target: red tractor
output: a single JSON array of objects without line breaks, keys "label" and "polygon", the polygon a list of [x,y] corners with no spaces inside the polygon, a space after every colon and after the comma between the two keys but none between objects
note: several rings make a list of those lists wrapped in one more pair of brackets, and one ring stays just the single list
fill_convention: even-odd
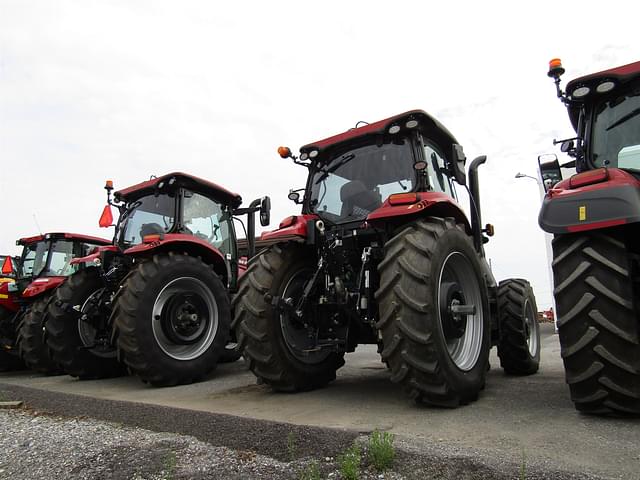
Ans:
[{"label": "red tractor", "polygon": [[19,358],[30,368],[43,373],[54,373],[59,370],[49,356],[44,339],[43,330],[47,317],[47,307],[53,296],[54,290],[66,280],[68,276],[82,267],[71,262],[73,258],[85,256],[98,246],[109,244],[109,240],[83,235],[64,233],[50,233],[18,240],[16,244],[24,247],[20,259],[5,257],[2,268],[2,274],[14,277],[14,282],[0,284],[0,370],[14,368],[22,365]]},{"label": "red tractor", "polygon": [[561,166],[575,168],[577,173],[564,181],[557,159],[540,165],[541,175],[547,192],[539,216],[539,223],[544,231],[554,234],[553,247],[554,296],[557,308],[557,324],[567,381],[576,410],[596,414],[640,414],[640,248],[637,241],[640,224],[640,62],[619,67],[578,78],[568,83],[564,93],[560,86],[560,76],[565,72],[559,59],[550,61],[549,76],[555,80],[557,94],[567,108],[576,137],[556,142],[573,160]]},{"label": "red tractor", "polygon": [[277,230],[263,234],[258,244],[265,247],[250,263],[235,300],[234,328],[238,343],[254,374],[275,390],[296,391],[318,388],[333,380],[346,352],[353,352],[358,344],[377,344],[383,360],[391,371],[391,380],[402,385],[413,400],[451,408],[475,400],[485,383],[490,347],[497,344],[502,366],[507,373],[526,375],[538,371],[540,349],[537,309],[533,292],[527,280],[514,279],[496,283],[485,258],[483,245],[493,233],[493,226],[481,227],[477,170],[487,157],[476,158],[469,168],[471,219],[470,223],[459,204],[453,182],[466,187],[465,158],[461,147],[445,127],[425,112],[416,110],[363,126],[302,147],[298,158],[285,147],[279,149],[280,156],[308,169],[307,188],[289,193],[290,200],[302,205],[302,213],[285,218]]},{"label": "red tractor", "polygon": [[171,173],[116,192],[111,200],[112,185],[107,181],[108,203],[99,223],[106,228],[113,222],[112,205],[120,211],[113,243],[85,258],[75,260],[87,267],[73,276],[57,291],[56,300],[49,307],[50,319],[47,323],[47,341],[54,358],[69,374],[82,378],[98,378],[116,375],[122,372],[122,362],[145,381],[157,386],[190,383],[211,371],[217,362],[239,358],[230,335],[231,312],[230,297],[237,289],[239,262],[233,219],[235,215],[248,214],[248,235],[253,239],[255,228],[254,213],[259,211],[262,225],[269,224],[269,197],[254,201],[248,208],[240,208],[241,197],[211,182],[182,173]]}]

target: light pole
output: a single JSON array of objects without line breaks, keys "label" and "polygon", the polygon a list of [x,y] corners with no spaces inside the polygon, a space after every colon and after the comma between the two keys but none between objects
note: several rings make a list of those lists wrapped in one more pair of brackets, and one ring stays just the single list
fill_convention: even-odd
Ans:
[{"label": "light pole", "polygon": [[[554,322],[555,332],[558,333],[557,320],[557,311],[555,303],[555,298],[553,294],[553,288],[554,284],[553,282],[552,261],[553,257],[551,244],[553,238],[551,234],[544,232],[545,240],[545,245],[547,260],[548,281],[551,288],[551,301],[554,314]],[[544,187],[540,179],[524,173],[518,172],[515,176],[516,179],[525,178],[533,179],[538,184],[540,198],[540,202],[542,202],[545,196],[545,192]]]}]

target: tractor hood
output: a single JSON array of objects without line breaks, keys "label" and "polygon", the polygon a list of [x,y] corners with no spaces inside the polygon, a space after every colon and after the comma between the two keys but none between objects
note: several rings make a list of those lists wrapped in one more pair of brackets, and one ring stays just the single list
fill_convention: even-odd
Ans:
[{"label": "tractor hood", "polygon": [[232,192],[216,184],[194,176],[180,172],[173,172],[132,186],[115,192],[114,196],[117,201],[129,202],[151,194],[164,187],[169,187],[174,188],[183,187],[219,199],[222,203],[230,205],[232,208],[236,208],[242,203],[242,199],[240,195]]}]

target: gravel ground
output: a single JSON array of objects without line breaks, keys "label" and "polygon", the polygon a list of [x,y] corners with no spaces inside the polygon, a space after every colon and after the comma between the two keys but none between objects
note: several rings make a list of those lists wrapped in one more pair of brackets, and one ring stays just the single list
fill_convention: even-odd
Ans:
[{"label": "gravel ground", "polygon": [[[300,425],[148,404],[91,398],[76,395],[0,383],[0,400],[22,400],[25,406],[17,410],[0,410],[0,480],[43,479],[123,479],[131,480],[154,479],[297,479],[301,480],[342,479],[338,457],[355,442],[364,447],[370,433]],[[391,469],[380,475],[369,467],[365,447],[359,479],[456,480],[507,480],[525,478],[529,480],[599,480],[604,478],[557,470],[551,459],[540,464],[528,464],[525,458],[515,464],[500,456],[488,457],[479,452],[443,443],[424,443],[408,437],[395,439],[395,459]]]},{"label": "gravel ground", "polygon": [[[288,452],[279,456],[289,456],[291,460],[280,460],[248,450],[213,445],[189,435],[153,431],[124,424],[93,419],[52,415],[24,408],[17,410],[0,410],[0,479],[49,479],[53,480],[98,479],[156,480],[183,479],[341,479],[340,466],[335,456],[301,455],[296,446],[295,438],[287,439]],[[539,479],[588,479],[597,478],[560,472],[531,470],[524,465],[483,464],[468,456],[455,455],[444,456],[397,441],[396,458],[392,470],[379,474],[366,464],[366,435],[355,439],[364,448],[363,463],[358,478],[363,480],[382,479],[392,480],[407,479],[512,479],[516,478]]]},{"label": "gravel ground", "polygon": [[[272,478],[284,479],[313,478],[311,471],[316,465],[324,478],[339,478],[337,461],[332,457],[317,459],[306,458],[285,462],[248,451],[217,447],[188,436],[157,432],[89,419],[79,419],[45,415],[36,412],[23,410],[0,410],[0,479],[126,479],[139,480],[224,478],[229,479]],[[360,479],[402,479],[406,477],[395,473],[378,474],[364,469]]]}]

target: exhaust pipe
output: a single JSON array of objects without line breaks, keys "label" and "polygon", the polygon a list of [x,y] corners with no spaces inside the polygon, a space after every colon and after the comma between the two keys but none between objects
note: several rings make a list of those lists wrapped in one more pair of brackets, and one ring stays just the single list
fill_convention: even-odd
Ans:
[{"label": "exhaust pipe", "polygon": [[479,166],[485,163],[488,158],[484,155],[477,157],[470,164],[468,175],[469,180],[470,200],[471,224],[475,247],[478,252],[482,252],[482,247],[483,243],[482,238],[482,226],[479,189],[478,176],[478,171]]}]

